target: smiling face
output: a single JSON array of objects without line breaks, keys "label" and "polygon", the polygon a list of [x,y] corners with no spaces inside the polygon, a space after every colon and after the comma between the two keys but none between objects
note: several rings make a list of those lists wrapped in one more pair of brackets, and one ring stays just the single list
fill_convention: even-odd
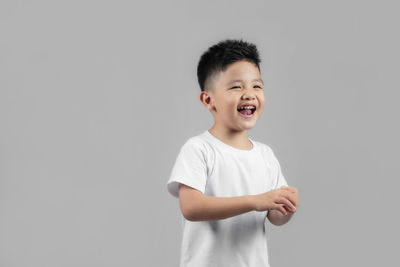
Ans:
[{"label": "smiling face", "polygon": [[[264,86],[260,76],[260,72],[255,64],[244,60],[232,63],[228,66],[225,71],[221,72],[210,79],[209,85],[213,87],[213,90],[201,92],[200,97],[201,102],[211,111],[214,117],[216,127],[224,131],[233,132],[240,132],[248,130],[255,126],[263,111],[265,99],[264,92]],[[240,114],[238,108],[244,104],[254,105],[255,109],[252,115],[248,116]]]}]

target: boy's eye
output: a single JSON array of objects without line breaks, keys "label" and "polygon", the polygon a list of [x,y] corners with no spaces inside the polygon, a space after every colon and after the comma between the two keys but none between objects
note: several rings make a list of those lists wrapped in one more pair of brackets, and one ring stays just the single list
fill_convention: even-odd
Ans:
[{"label": "boy's eye", "polygon": [[[231,89],[240,88],[242,87],[239,86],[233,86],[235,87],[231,87]],[[258,88],[262,89],[262,87],[258,85],[257,85],[255,86],[254,87],[254,88]]]}]

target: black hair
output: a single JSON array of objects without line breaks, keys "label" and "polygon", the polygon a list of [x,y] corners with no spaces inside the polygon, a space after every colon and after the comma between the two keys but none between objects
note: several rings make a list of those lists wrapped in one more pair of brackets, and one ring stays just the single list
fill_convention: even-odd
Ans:
[{"label": "black hair", "polygon": [[197,68],[197,76],[199,84],[201,91],[205,90],[206,83],[209,78],[213,75],[225,70],[229,65],[237,61],[244,60],[252,63],[256,65],[260,71],[259,62],[260,64],[260,59],[258,51],[256,45],[247,42],[242,40],[226,39],[208,48],[208,50],[204,52],[200,58]]}]

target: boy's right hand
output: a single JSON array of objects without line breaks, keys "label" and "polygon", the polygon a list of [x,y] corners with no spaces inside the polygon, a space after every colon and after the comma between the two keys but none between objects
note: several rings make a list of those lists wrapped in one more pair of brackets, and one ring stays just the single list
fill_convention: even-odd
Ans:
[{"label": "boy's right hand", "polygon": [[296,208],[296,201],[292,192],[293,189],[298,190],[294,188],[289,186],[284,187],[269,191],[265,193],[259,194],[254,196],[254,200],[253,204],[254,206],[254,210],[258,211],[275,210],[279,210],[282,214],[286,214],[288,211],[295,212]]}]

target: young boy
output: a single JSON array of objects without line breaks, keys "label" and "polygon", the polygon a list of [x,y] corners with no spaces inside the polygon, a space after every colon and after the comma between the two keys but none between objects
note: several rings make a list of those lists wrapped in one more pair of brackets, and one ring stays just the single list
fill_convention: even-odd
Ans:
[{"label": "young boy", "polygon": [[281,171],[279,163],[270,147],[248,137],[248,130],[252,129],[262,114],[265,100],[263,82],[260,76],[259,55],[255,45],[241,40],[233,40],[227,39],[211,47],[201,56],[197,70],[198,81],[201,89],[200,100],[214,117],[214,125],[208,130],[187,140],[181,148],[167,184],[167,189],[173,196],[178,197],[182,214],[183,232],[180,263],[181,267],[241,266],[256,267],[269,267],[266,233],[265,228],[266,217],[273,225],[282,225],[290,219],[298,205],[298,192],[296,188],[289,187]]}]

